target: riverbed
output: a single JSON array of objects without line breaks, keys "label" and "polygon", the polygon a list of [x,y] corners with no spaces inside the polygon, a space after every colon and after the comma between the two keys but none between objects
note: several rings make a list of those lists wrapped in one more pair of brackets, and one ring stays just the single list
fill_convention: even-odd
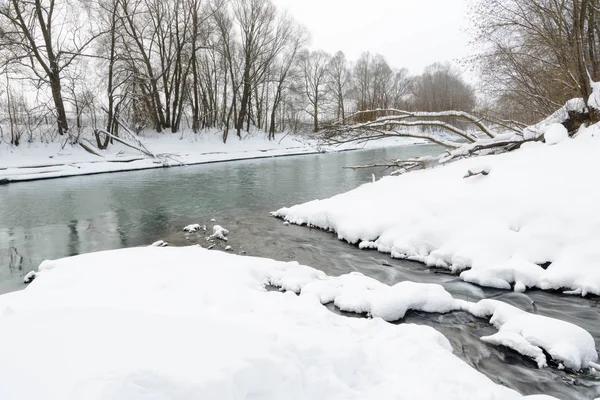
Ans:
[{"label": "riverbed", "polygon": [[[357,270],[390,285],[403,280],[439,283],[455,296],[471,300],[494,297],[526,310],[572,322],[587,329],[600,344],[600,304],[597,298],[582,298],[538,291],[522,294],[483,288],[463,282],[456,276],[411,262],[396,260],[375,251],[364,251],[338,240],[334,234],[298,226],[286,226],[279,220],[269,216],[269,212],[281,207],[332,196],[371,181],[373,172],[378,179],[386,171],[343,169],[347,166],[377,162],[388,159],[413,157],[438,152],[437,146],[413,146],[257,160],[68,178],[13,184],[0,187],[0,292],[23,288],[22,275],[38,267],[40,261],[94,251],[146,245],[160,239],[173,245],[208,244],[203,233],[184,234],[182,227],[195,222],[209,227],[218,223],[231,231],[229,244],[234,253],[267,257],[279,260],[292,260],[321,269],[331,276]],[[495,331],[488,323],[464,313],[436,314],[410,313],[401,323],[415,323],[433,326],[449,338],[457,355],[495,381],[526,394],[545,393],[564,399],[592,399],[600,395],[600,375],[578,374],[552,368],[538,369],[533,362],[514,352],[483,343],[478,338]]]}]

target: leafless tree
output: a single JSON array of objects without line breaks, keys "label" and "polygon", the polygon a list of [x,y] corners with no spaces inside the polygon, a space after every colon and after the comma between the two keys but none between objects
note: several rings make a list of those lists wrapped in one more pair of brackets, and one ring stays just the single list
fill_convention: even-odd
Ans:
[{"label": "leafless tree", "polygon": [[413,102],[412,106],[415,110],[436,112],[448,110],[472,111],[475,105],[475,97],[474,90],[467,84],[463,80],[458,70],[449,63],[435,63],[426,67],[422,75],[415,77],[412,88],[413,94]]},{"label": "leafless tree", "polygon": [[269,0],[233,0],[233,12],[235,20],[239,27],[241,35],[241,47],[243,62],[243,69],[240,106],[236,126],[238,136],[240,136],[244,123],[248,117],[253,86],[264,72],[272,56],[274,42],[278,39],[274,34],[276,9]]},{"label": "leafless tree", "polygon": [[319,128],[319,117],[321,110],[324,105],[326,95],[325,91],[327,82],[327,71],[330,61],[330,55],[322,50],[319,50],[310,52],[306,51],[302,53],[300,59],[302,67],[304,82],[304,92],[309,103],[307,111],[312,118],[313,124],[313,132],[318,132]]},{"label": "leafless tree", "polygon": [[327,70],[327,89],[335,99],[336,103],[336,119],[345,119],[346,104],[345,103],[346,99],[351,88],[351,73],[344,52],[338,51],[331,60]]},{"label": "leafless tree", "polygon": [[[488,94],[497,97],[505,115],[514,110],[523,110],[523,118],[530,122],[550,113],[571,98],[579,97],[587,101],[591,90],[591,81],[600,80],[600,59],[598,53],[600,46],[600,10],[596,1],[584,0],[491,0],[478,2],[473,9],[473,14],[479,46],[477,56],[473,59],[484,79]],[[598,117],[591,109],[591,119],[597,121]]]},{"label": "leafless tree", "polygon": [[29,76],[37,87],[49,86],[59,135],[67,133],[69,128],[62,85],[65,70],[80,58],[88,47],[101,33],[94,30],[92,25],[86,24],[79,14],[87,12],[80,4],[66,0],[37,0],[33,1],[9,0],[0,5],[0,44],[8,49],[9,55],[3,62],[10,63],[24,73],[31,72]]},{"label": "leafless tree", "polygon": [[274,86],[274,93],[268,133],[269,140],[275,139],[276,123],[276,117],[277,113],[280,108],[286,86],[286,81],[290,75],[290,71],[295,64],[300,51],[307,40],[307,35],[303,28],[296,25],[292,20],[282,21],[287,28],[285,32],[286,36],[284,40],[284,45],[280,55],[276,60],[272,70]]}]

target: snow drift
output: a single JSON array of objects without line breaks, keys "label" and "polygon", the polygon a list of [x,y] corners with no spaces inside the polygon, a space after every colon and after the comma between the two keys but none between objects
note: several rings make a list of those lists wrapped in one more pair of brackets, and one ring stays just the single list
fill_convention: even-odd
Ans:
[{"label": "snow drift", "polygon": [[[584,295],[588,293],[600,295],[600,214],[596,211],[600,200],[600,187],[595,183],[600,170],[600,127],[582,128],[574,140],[566,137],[555,125],[548,125],[550,144],[538,142],[526,143],[518,150],[504,154],[466,159],[433,169],[417,171],[395,177],[387,177],[325,200],[318,200],[279,210],[272,214],[292,223],[309,225],[336,232],[339,238],[352,243],[360,243],[362,248],[375,248],[394,257],[421,261],[429,266],[459,271],[464,280],[491,287],[521,290],[533,287],[544,289],[568,289]],[[483,164],[488,173],[464,178],[468,171],[479,170]]]},{"label": "snow drift", "polygon": [[321,272],[298,264],[213,252],[197,247],[177,248],[146,247],[88,254],[43,263],[35,281],[24,291],[0,296],[0,399],[112,399],[281,399],[387,399],[391,398],[448,399],[519,399],[520,394],[494,383],[453,355],[448,340],[432,328],[408,324],[394,325],[379,319],[357,319],[341,317],[326,310],[314,296],[265,290],[265,284],[276,284],[288,289],[300,291],[312,282],[330,279]]}]

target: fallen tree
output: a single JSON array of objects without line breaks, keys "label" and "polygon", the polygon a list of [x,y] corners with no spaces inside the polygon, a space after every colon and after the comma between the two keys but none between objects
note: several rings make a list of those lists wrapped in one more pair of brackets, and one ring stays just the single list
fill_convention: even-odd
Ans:
[{"label": "fallen tree", "polygon": [[[99,144],[101,140],[100,138],[103,134],[105,138],[105,144],[109,141],[115,141],[140,152],[145,156],[153,159],[157,162],[162,164],[165,166],[170,166],[172,161],[176,164],[183,165],[183,162],[176,158],[174,154],[164,153],[158,154],[153,152],[144,145],[142,141],[138,139],[136,135],[124,122],[117,118],[116,120],[123,130],[128,136],[129,140],[125,140],[124,138],[116,136],[103,129],[95,129],[94,134]],[[86,150],[95,154],[89,147],[80,143]]]},{"label": "fallen tree", "polygon": [[[347,143],[361,143],[391,137],[404,137],[421,139],[442,147],[446,150],[438,156],[427,156],[409,159],[391,160],[381,163],[348,167],[353,169],[382,167],[394,169],[393,175],[443,164],[460,159],[478,155],[497,154],[517,149],[526,142],[543,141],[546,130],[553,124],[562,124],[570,135],[576,134],[580,126],[590,122],[589,110],[583,99],[572,99],[550,116],[537,124],[530,126],[514,121],[485,119],[463,111],[423,112],[416,112],[394,109],[383,109],[360,111],[349,116],[345,119],[324,128],[322,132],[324,143],[328,145]],[[356,123],[346,123],[360,119],[361,114],[380,115],[371,121]],[[464,128],[459,127],[458,121]]]}]

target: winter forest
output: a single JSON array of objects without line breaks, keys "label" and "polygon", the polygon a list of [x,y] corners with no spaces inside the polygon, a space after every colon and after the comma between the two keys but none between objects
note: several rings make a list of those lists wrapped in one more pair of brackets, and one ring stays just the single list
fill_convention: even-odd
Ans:
[{"label": "winter forest", "polygon": [[357,60],[348,61],[342,52],[331,54],[318,50],[308,51],[309,33],[290,16],[278,10],[269,0],[209,1],[147,1],[79,2],[54,0],[49,2],[6,1],[2,6],[3,97],[8,113],[2,113],[3,125],[12,127],[5,134],[15,146],[22,140],[33,140],[33,136],[67,135],[75,143],[82,131],[102,130],[118,136],[120,120],[138,132],[144,129],[173,133],[188,129],[196,133],[213,128],[223,130],[223,141],[227,140],[230,130],[238,135],[252,127],[273,133],[287,130],[316,132],[325,124],[344,118],[354,111],[381,108],[415,109],[433,111],[449,109],[472,110],[475,105],[474,91],[450,64],[433,64],[420,76],[410,77],[405,69],[389,66],[383,55],[366,52]]},{"label": "winter forest", "polygon": [[0,400],[225,400],[392,400],[600,400],[600,185],[600,0],[46,0],[0,0]]},{"label": "winter forest", "polygon": [[59,134],[75,144],[82,133],[96,132],[100,149],[108,144],[106,132],[118,136],[120,123],[137,132],[147,129],[171,134],[190,129],[196,134],[206,129],[220,129],[225,142],[231,131],[238,135],[253,128],[273,133],[283,131],[316,132],[336,121],[363,121],[375,118],[377,113],[354,114],[359,111],[383,109],[430,112],[454,110],[472,112],[495,123],[518,127],[539,121],[575,97],[589,98],[592,81],[600,79],[598,13],[595,1],[560,2],[519,0],[475,2],[470,9],[474,42],[473,55],[462,64],[480,78],[476,85],[465,81],[460,68],[444,61],[427,66],[422,73],[411,77],[403,66],[389,66],[384,54],[371,54],[367,49],[357,60],[348,60],[342,51],[334,54],[309,49],[310,33],[268,0],[183,0],[179,1],[121,0],[92,2],[61,0],[27,2],[4,0],[0,9],[1,90],[3,139],[17,146],[21,141],[52,140]]}]

